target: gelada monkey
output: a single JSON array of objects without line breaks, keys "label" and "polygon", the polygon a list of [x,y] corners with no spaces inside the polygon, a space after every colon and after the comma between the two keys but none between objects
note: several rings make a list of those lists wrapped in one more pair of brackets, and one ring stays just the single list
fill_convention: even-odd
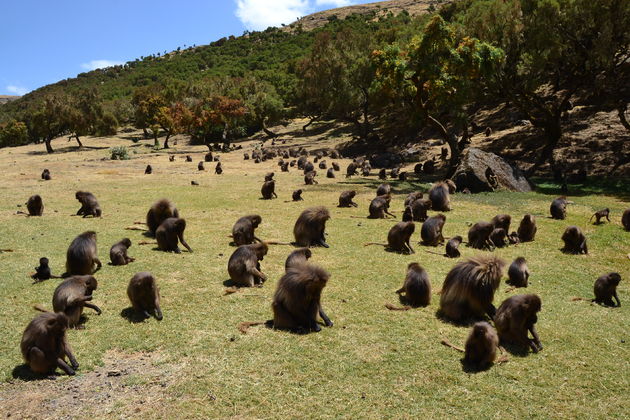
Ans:
[{"label": "gelada monkey", "polygon": [[113,245],[110,250],[110,259],[111,263],[115,266],[126,265],[136,260],[127,255],[128,248],[132,245],[130,239],[125,238]]},{"label": "gelada monkey", "polygon": [[[71,243],[67,251],[66,264],[66,273],[64,277],[71,275],[83,275],[92,274],[100,269],[103,266],[97,256],[96,235],[95,231],[86,231],[75,238]],[[96,270],[94,267],[96,264]]]},{"label": "gelada monkey", "polygon": [[180,253],[182,253],[178,245],[179,241],[189,252],[193,252],[189,245],[186,242],[183,235],[186,227],[186,223],[185,219],[172,217],[167,219],[160,225],[156,231],[156,236],[158,247],[161,251]]},{"label": "gelada monkey", "polygon": [[298,248],[289,254],[285,262],[285,270],[292,266],[299,265],[307,262],[308,259],[311,258],[312,254],[311,250],[308,248]]},{"label": "gelada monkey", "polygon": [[[519,295],[513,296],[505,300],[498,308],[494,320],[498,335],[501,343],[509,343],[532,349],[535,354],[543,348],[536,330],[535,325],[537,321],[537,314],[541,309],[541,300],[537,295],[531,294],[526,295]],[[528,332],[531,332],[533,339],[528,338]]]},{"label": "gelada monkey", "polygon": [[[603,306],[616,307],[620,307],[621,305],[617,292],[617,287],[621,281],[621,277],[619,273],[611,272],[601,276],[594,282],[594,293],[595,299],[573,298],[572,301],[585,300],[597,303]],[[613,297],[616,301],[616,305],[613,299]]]},{"label": "gelada monkey", "polygon": [[63,278],[61,277],[52,275],[49,265],[49,261],[47,257],[42,257],[39,261],[39,266],[35,268],[36,272],[31,275],[31,277],[35,283],[47,280],[53,278]]},{"label": "gelada monkey", "polygon": [[529,242],[534,241],[537,230],[536,222],[535,217],[529,214],[526,214],[521,221],[517,232],[520,242]]},{"label": "gelada monkey", "polygon": [[428,250],[426,252],[437,255],[442,255],[449,258],[460,258],[461,254],[458,248],[461,243],[462,243],[463,239],[460,235],[453,237],[448,240],[445,249],[445,254],[441,254]]},{"label": "gelada monkey", "polygon": [[[68,318],[62,313],[45,312],[39,315],[30,322],[23,333],[20,345],[22,355],[25,361],[33,372],[39,374],[52,374],[58,368],[62,369],[67,375],[74,375],[79,366],[66,337],[66,331],[68,328]],[[70,367],[66,361],[66,356],[70,362]]]},{"label": "gelada monkey", "polygon": [[410,240],[415,230],[415,224],[412,222],[399,222],[391,228],[388,234],[388,243],[386,244],[370,242],[372,243],[366,243],[365,246],[372,245],[380,245],[385,246],[390,250],[396,252],[410,254],[416,253],[410,245]]},{"label": "gelada monkey", "polygon": [[166,199],[160,199],[153,204],[149,210],[146,217],[146,222],[149,232],[154,236],[157,229],[163,221],[171,217],[179,218],[179,213],[176,207],[170,200]]},{"label": "gelada monkey", "polygon": [[163,319],[160,303],[160,298],[159,289],[156,281],[152,274],[148,272],[141,272],[134,275],[130,281],[127,290],[127,294],[134,310],[148,319],[152,314],[158,321]]},{"label": "gelada monkey", "polygon": [[[474,324],[466,341],[464,349],[455,346],[445,339],[441,341],[443,345],[447,346],[464,353],[463,363],[475,370],[484,370],[488,368],[495,362],[497,354],[497,350],[499,350],[499,339],[496,331],[488,322],[482,321]],[[507,360],[505,359],[498,361],[501,362]]]},{"label": "gelada monkey", "polygon": [[263,242],[255,236],[255,229],[259,226],[262,221],[261,215],[248,215],[238,219],[232,229],[232,235],[234,242],[237,246],[250,244],[256,241],[259,242]]},{"label": "gelada monkey", "polygon": [[81,203],[81,208],[77,211],[76,215],[82,215],[84,218],[90,215],[94,217],[101,217],[102,213],[100,206],[96,198],[92,193],[88,192],[81,191],[77,191],[75,195],[76,199]]},{"label": "gelada monkey", "polygon": [[390,304],[385,305],[387,309],[394,310],[408,310],[414,307],[425,307],[430,304],[431,292],[431,286],[428,274],[418,263],[410,263],[407,268],[407,272],[404,282],[403,287],[395,292],[400,295],[400,301],[406,305],[400,308]]},{"label": "gelada monkey", "polygon": [[564,244],[562,251],[569,254],[588,254],[588,250],[585,236],[582,232],[579,227],[575,226],[570,226],[566,228],[566,229],[561,238],[563,240]]},{"label": "gelada monkey", "polygon": [[301,214],[294,225],[294,235],[296,244],[303,247],[319,246],[329,247],[325,239],[325,227],[326,223],[331,217],[329,211],[322,206],[305,209]]},{"label": "gelada monkey", "polygon": [[263,260],[268,251],[268,245],[264,242],[247,245],[241,245],[232,254],[228,262],[228,271],[230,278],[237,287],[252,287],[260,285],[268,278],[261,270],[259,261]]},{"label": "gelada monkey", "polygon": [[598,225],[603,223],[599,220],[605,218],[609,223],[610,221],[609,215],[610,213],[609,207],[594,213],[589,220],[590,223],[595,216],[596,220],[594,224]]},{"label": "gelada monkey", "polygon": [[30,216],[42,216],[44,208],[42,199],[40,195],[32,195],[28,200],[26,204],[29,217]]},{"label": "gelada monkey", "polygon": [[493,319],[496,310],[492,303],[495,291],[499,286],[505,265],[504,261],[495,256],[478,256],[456,264],[446,276],[442,289],[440,301],[440,311],[447,318],[456,322],[462,322],[472,318],[481,318],[486,314]]},{"label": "gelada monkey", "polygon": [[[83,275],[81,276],[71,276],[58,285],[53,294],[53,308],[54,312],[62,312],[67,316],[69,328],[78,327],[84,307],[88,307],[96,311],[99,316],[102,312],[98,306],[91,303],[93,291],[97,289],[97,281],[92,275]],[[37,306],[36,309],[43,310]]]},{"label": "gelada monkey", "polygon": [[429,218],[422,224],[421,231],[421,237],[423,245],[432,246],[437,246],[445,241],[442,232],[446,220],[446,216],[442,214],[438,214]]}]

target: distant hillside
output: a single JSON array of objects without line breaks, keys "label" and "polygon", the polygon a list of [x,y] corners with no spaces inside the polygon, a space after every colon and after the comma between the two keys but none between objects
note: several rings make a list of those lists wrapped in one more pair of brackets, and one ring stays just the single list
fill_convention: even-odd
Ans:
[{"label": "distant hillside", "polygon": [[304,30],[309,31],[324,26],[332,20],[339,19],[344,19],[353,14],[360,14],[362,15],[374,13],[378,17],[391,13],[395,15],[405,11],[411,15],[416,16],[431,11],[436,10],[441,6],[449,3],[453,0],[391,0],[387,1],[378,2],[342,7],[319,12],[304,17],[284,28],[291,31],[300,27]]},{"label": "distant hillside", "polygon": [[3,104],[16,100],[20,98],[20,96],[10,95],[0,95],[0,105]]}]

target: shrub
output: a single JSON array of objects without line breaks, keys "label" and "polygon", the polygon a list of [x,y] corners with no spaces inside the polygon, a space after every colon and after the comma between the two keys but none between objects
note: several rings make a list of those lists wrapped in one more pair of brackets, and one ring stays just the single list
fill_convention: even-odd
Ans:
[{"label": "shrub", "polygon": [[126,160],[130,159],[127,148],[124,146],[118,146],[110,149],[111,155],[111,159],[114,160]]}]

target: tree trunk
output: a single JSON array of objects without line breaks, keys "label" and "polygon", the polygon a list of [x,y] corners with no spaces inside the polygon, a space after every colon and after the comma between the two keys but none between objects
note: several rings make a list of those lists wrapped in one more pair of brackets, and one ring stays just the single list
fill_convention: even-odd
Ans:
[{"label": "tree trunk", "polygon": [[268,137],[273,139],[274,138],[278,137],[278,134],[275,133],[269,130],[266,125],[265,119],[263,119],[262,122],[262,128],[265,133]]},{"label": "tree trunk", "polygon": [[143,128],[142,131],[143,129],[144,138],[146,139],[150,138],[150,136],[147,130],[147,128]]},{"label": "tree trunk", "polygon": [[447,175],[449,178],[453,175],[459,163],[460,159],[460,153],[456,136],[451,136],[446,129],[443,124],[433,117],[427,114],[427,119],[432,126],[437,129],[440,135],[449,147],[451,155],[451,158],[449,162],[449,167]]},{"label": "tree trunk", "polygon": [[46,138],[45,140],[46,150],[48,154],[54,153],[54,151],[51,145],[52,138]]},{"label": "tree trunk", "polygon": [[302,129],[305,133],[306,132],[308,127],[314,123],[319,117],[312,117],[307,124],[302,127]]},{"label": "tree trunk", "polygon": [[559,117],[552,120],[547,121],[543,127],[546,139],[546,143],[543,148],[538,158],[532,167],[526,172],[526,176],[529,177],[533,176],[538,169],[546,162],[549,161],[552,166],[554,164],[553,153],[562,136],[562,130]]},{"label": "tree trunk", "polygon": [[74,136],[80,148],[84,147],[83,146],[82,142],[81,142],[78,134],[74,134],[76,135]]},{"label": "tree trunk", "polygon": [[159,149],[160,145],[158,138],[158,132],[156,131],[154,131],[154,147],[155,149]]},{"label": "tree trunk", "polygon": [[169,149],[169,145],[168,143],[170,136],[170,132],[168,131],[166,131],[166,138],[164,144],[164,149]]},{"label": "tree trunk", "polygon": [[628,130],[630,130],[630,124],[627,119],[625,114],[627,109],[627,102],[622,100],[618,104],[618,105],[617,109],[619,118],[622,125]]}]

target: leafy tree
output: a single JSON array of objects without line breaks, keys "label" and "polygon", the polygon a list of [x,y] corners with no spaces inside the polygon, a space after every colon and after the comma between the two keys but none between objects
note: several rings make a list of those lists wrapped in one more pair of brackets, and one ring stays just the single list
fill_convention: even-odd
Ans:
[{"label": "leafy tree", "polygon": [[427,24],[421,34],[413,39],[405,49],[393,45],[381,51],[376,51],[373,55],[380,79],[391,96],[402,96],[414,106],[414,113],[409,117],[413,120],[418,119],[434,128],[449,146],[451,153],[451,170],[458,164],[460,155],[456,137],[449,134],[447,128],[450,114],[451,119],[461,119],[465,113],[465,107],[476,94],[480,81],[492,74],[500,63],[503,57],[501,50],[474,38],[458,39],[453,28],[444,21],[440,16],[436,15]]},{"label": "leafy tree", "polygon": [[247,117],[253,124],[256,128],[260,128],[271,138],[278,136],[268,129],[268,124],[275,124],[279,122],[284,115],[284,103],[271,84],[252,78],[248,78],[237,81],[239,92],[238,96],[242,101],[247,109]]},{"label": "leafy tree", "polygon": [[138,88],[134,93],[132,104],[134,106],[135,124],[137,128],[143,129],[145,136],[148,134],[147,129],[151,129],[154,140],[154,147],[157,148],[160,146],[158,139],[160,124],[158,120],[161,108],[167,106],[166,100],[159,92],[157,86],[146,88]]},{"label": "leafy tree", "polygon": [[44,140],[46,147],[47,153],[55,153],[50,143],[53,139],[63,134],[68,129],[67,116],[68,111],[67,98],[60,96],[53,96],[51,95],[44,98],[38,109],[33,115],[30,121],[30,127],[33,137]]},{"label": "leafy tree", "polygon": [[22,145],[28,143],[28,132],[26,124],[20,121],[12,120],[6,123],[0,124],[0,147]]},{"label": "leafy tree", "polygon": [[522,111],[536,128],[540,128],[544,132],[545,143],[535,163],[528,172],[532,174],[547,161],[554,167],[553,152],[562,137],[562,116],[569,106],[570,98],[579,91],[600,85],[602,93],[611,98],[621,111],[627,103],[628,89],[630,30],[630,2],[623,0],[485,0],[477,2],[456,17],[467,31],[502,48],[507,56],[504,63],[489,85],[495,94],[507,99]]},{"label": "leafy tree", "polygon": [[236,127],[241,119],[245,116],[247,111],[241,100],[233,99],[223,96],[212,96],[206,98],[195,105],[192,110],[192,120],[190,128],[192,138],[200,140],[210,148],[211,141],[216,140],[220,138],[222,142],[228,143],[230,131]]},{"label": "leafy tree", "polygon": [[322,115],[326,115],[353,123],[359,136],[365,140],[373,129],[370,118],[373,97],[378,87],[376,83],[376,67],[370,57],[375,45],[368,33],[362,33],[349,29],[345,29],[335,34],[324,32],[318,34],[311,52],[298,66],[297,71],[299,80],[298,93],[301,102],[298,106],[304,115],[310,117],[312,121]]}]

